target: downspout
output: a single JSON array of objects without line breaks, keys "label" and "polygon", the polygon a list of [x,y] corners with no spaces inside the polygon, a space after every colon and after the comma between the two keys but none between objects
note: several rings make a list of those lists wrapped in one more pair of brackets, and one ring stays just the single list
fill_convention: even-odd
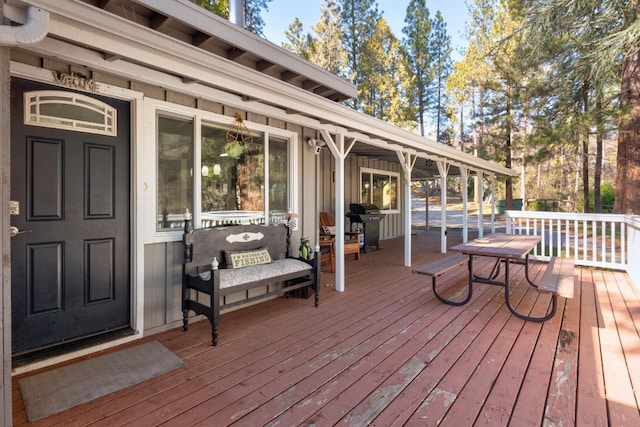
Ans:
[{"label": "downspout", "polygon": [[[22,25],[18,26],[4,25],[0,25],[0,45],[5,46],[16,46],[34,44],[39,42],[47,36],[49,28],[49,13],[43,9],[32,7],[28,7],[26,14],[26,19]],[[4,15],[16,22],[23,20],[14,18],[24,14],[20,9],[4,4],[3,9]]]}]

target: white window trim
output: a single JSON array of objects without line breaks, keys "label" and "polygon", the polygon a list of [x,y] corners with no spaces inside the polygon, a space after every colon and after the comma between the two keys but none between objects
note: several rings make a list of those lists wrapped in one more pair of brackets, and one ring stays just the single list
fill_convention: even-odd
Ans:
[{"label": "white window trim", "polygon": [[[145,99],[144,111],[145,117],[145,145],[141,150],[143,155],[155,160],[151,162],[146,162],[147,168],[143,170],[146,196],[145,205],[151,207],[146,213],[145,230],[145,243],[169,242],[182,240],[183,230],[179,229],[172,231],[158,231],[156,227],[157,191],[157,171],[156,167],[157,145],[157,128],[156,117],[160,114],[172,115],[183,118],[192,118],[196,127],[196,136],[200,136],[202,122],[231,126],[237,118],[153,99]],[[289,139],[289,192],[290,207],[292,212],[299,212],[299,202],[298,198],[299,182],[298,176],[299,170],[296,160],[299,152],[298,141],[298,133],[250,121],[244,119],[244,124],[251,130],[265,133],[265,139],[271,135]],[[197,179],[194,185],[194,203],[198,203],[201,199],[200,193],[201,183]],[[201,138],[195,141],[194,160],[199,162],[201,157]],[[198,223],[200,213],[199,204],[197,204],[193,217],[193,223]],[[269,208],[267,202],[264,209]],[[269,171],[266,166],[265,173]]]},{"label": "white window trim", "polygon": [[[396,177],[398,184],[398,188],[396,192],[396,205],[399,206],[401,202],[400,197],[400,193],[401,177],[400,173],[386,170],[377,169],[362,167],[361,166],[359,176],[359,199],[361,203],[372,203],[371,200],[362,201],[362,188],[363,182],[362,175],[365,173],[381,175],[386,175],[392,177]],[[399,208],[395,209],[385,209],[379,206],[378,206],[381,214],[396,214],[401,212]]]}]

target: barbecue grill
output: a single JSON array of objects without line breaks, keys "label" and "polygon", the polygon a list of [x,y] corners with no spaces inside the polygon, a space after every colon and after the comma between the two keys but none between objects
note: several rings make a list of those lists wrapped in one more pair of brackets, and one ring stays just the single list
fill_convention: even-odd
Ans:
[{"label": "barbecue grill", "polygon": [[378,207],[372,204],[365,204],[351,203],[349,207],[350,211],[346,215],[349,219],[351,223],[351,228],[353,232],[353,225],[357,223],[362,224],[364,239],[363,250],[367,252],[372,249],[379,249],[379,224],[382,218],[382,216]]}]

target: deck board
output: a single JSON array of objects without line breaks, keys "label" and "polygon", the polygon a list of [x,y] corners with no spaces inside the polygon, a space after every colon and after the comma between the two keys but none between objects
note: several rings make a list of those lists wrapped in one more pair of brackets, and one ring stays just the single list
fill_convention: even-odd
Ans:
[{"label": "deck board", "polygon": [[547,425],[568,426],[576,424],[576,394],[578,383],[578,374],[577,376],[580,334],[580,297],[581,289],[578,285],[579,282],[574,280],[573,287],[573,298],[566,300],[564,319],[557,340],[556,354],[545,408],[544,421]]},{"label": "deck board", "polygon": [[600,341],[598,331],[601,326],[600,311],[596,302],[596,284],[593,277],[594,270],[581,269],[581,316],[579,342],[579,359],[577,379],[578,383],[576,413],[576,425],[607,425],[607,402],[603,397],[605,393],[602,358],[600,351]]},{"label": "deck board", "polygon": [[[33,426],[220,426],[367,425],[386,426],[420,425],[481,426],[540,425],[640,425],[636,390],[640,390],[640,293],[623,273],[576,267],[575,298],[559,298],[558,313],[544,324],[519,320],[505,306],[502,287],[474,284],[473,298],[466,306],[454,307],[440,303],[432,293],[430,278],[411,273],[411,267],[403,267],[402,239],[381,241],[381,250],[364,254],[359,262],[347,257],[345,293],[333,291],[333,276],[325,269],[319,308],[314,308],[311,299],[279,298],[222,315],[218,347],[211,347],[209,321],[192,322],[187,333],[178,328],[143,338],[156,339],[187,362],[186,367],[38,421]],[[544,313],[551,299],[526,284],[522,267],[513,266],[511,301],[521,312]],[[413,237],[413,265],[421,265],[440,258],[438,234],[419,233]],[[466,296],[467,273],[466,264],[439,277],[438,288],[451,298]],[[13,381],[14,426],[27,426],[27,422],[16,376]],[[534,262],[531,273],[534,278],[541,276],[545,264]],[[476,259],[476,266],[489,272],[490,259]],[[461,242],[459,234],[449,232],[450,245]]]},{"label": "deck board", "polygon": [[[615,425],[640,425],[640,414],[637,408],[637,404],[627,365],[630,361],[621,343],[632,342],[633,338],[629,332],[630,323],[626,306],[619,301],[617,287],[611,271],[600,271],[595,274],[598,293],[598,299],[602,308],[603,326],[599,331],[600,335],[603,363],[605,367],[604,376],[611,423]],[[637,353],[637,349],[630,354]]]}]

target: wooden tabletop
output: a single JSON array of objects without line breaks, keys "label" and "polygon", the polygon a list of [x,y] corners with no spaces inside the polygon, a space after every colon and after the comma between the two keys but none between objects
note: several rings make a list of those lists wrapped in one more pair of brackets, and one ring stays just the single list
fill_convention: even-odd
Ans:
[{"label": "wooden tabletop", "polygon": [[450,250],[471,255],[486,256],[516,259],[524,258],[541,240],[541,236],[496,233],[487,235],[482,238],[474,240],[451,247]]}]

